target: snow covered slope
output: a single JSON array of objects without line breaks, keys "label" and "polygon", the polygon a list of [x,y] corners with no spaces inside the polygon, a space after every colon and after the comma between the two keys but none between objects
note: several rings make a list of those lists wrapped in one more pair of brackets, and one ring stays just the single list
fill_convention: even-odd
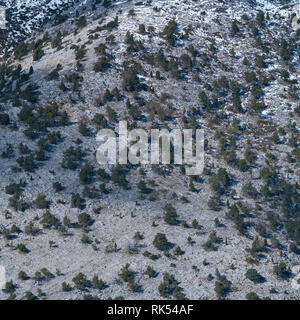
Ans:
[{"label": "snow covered slope", "polygon": [[[46,23],[57,23],[62,22],[67,18],[71,18],[75,16],[77,10],[77,15],[81,12],[88,10],[88,16],[97,16],[97,6],[102,4],[106,1],[100,0],[20,0],[1,0],[0,5],[6,6],[8,25],[7,24],[9,40],[13,42],[18,40],[22,40],[31,35],[34,30],[39,30]],[[273,0],[243,0],[238,2],[248,2],[257,8],[273,14],[276,13],[281,16],[285,17],[290,16],[293,11],[293,7],[299,5],[299,1]],[[122,4],[129,1],[109,1],[115,5]],[[200,2],[206,3],[208,1],[202,0]],[[169,1],[175,3],[176,5],[176,1]]]},{"label": "snow covered slope", "polygon": [[41,26],[49,21],[55,22],[55,18],[57,19],[58,15],[61,15],[69,9],[68,16],[70,16],[74,6],[79,8],[87,3],[89,0],[84,0],[80,1],[76,0],[5,0],[0,3],[6,7],[6,12],[8,24],[7,27],[9,40],[12,41],[23,39],[31,35],[33,31],[41,28]]},{"label": "snow covered slope", "polygon": [[[24,43],[20,43],[0,60],[0,264],[6,269],[7,289],[0,292],[0,299],[173,299],[253,299],[300,299],[300,291],[293,286],[292,275],[300,264],[300,213],[299,209],[300,143],[300,31],[296,32],[292,24],[295,7],[285,1],[217,0],[116,0],[110,7],[102,1],[6,1],[10,23],[9,36],[11,40],[33,35]],[[96,137],[100,129],[111,128],[117,131],[120,120],[126,120],[129,128],[157,129],[200,128],[205,129],[205,170],[201,176],[188,177],[183,167],[173,165],[163,166],[100,166],[95,156],[98,145]],[[129,281],[123,276],[129,272],[135,281]],[[87,23],[77,23],[83,15]],[[70,18],[59,25],[66,14]],[[167,297],[170,286],[173,293]],[[173,282],[181,285],[174,289]]]}]

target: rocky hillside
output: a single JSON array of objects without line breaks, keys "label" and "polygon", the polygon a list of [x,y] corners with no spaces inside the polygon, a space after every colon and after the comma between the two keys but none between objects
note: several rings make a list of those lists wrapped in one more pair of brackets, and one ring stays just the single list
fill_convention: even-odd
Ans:
[{"label": "rocky hillside", "polygon": [[[56,1],[4,1],[8,8],[9,37],[2,45],[3,55],[0,61],[0,145],[1,165],[0,265],[6,268],[6,284],[0,294],[1,299],[264,299],[299,299],[299,291],[292,284],[296,266],[300,263],[299,163],[300,159],[299,136],[300,97],[299,93],[300,31],[292,22],[298,13],[292,1],[150,1]],[[201,176],[186,176],[184,166],[170,165],[132,165],[100,166],[94,157],[98,146],[95,135],[102,128],[117,129],[120,120],[127,120],[129,128],[201,128],[205,130],[205,169]],[[18,14],[9,16],[16,7]]]}]

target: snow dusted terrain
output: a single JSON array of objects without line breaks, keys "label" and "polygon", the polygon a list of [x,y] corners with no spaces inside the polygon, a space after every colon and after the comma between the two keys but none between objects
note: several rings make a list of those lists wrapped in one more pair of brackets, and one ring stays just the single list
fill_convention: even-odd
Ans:
[{"label": "snow dusted terrain", "polygon": [[74,4],[80,2],[76,10],[80,10],[80,7],[85,5],[88,0],[81,1],[73,0],[5,0],[1,2],[6,9],[8,25],[7,25],[9,41],[14,41],[24,39],[31,35],[34,30],[38,30],[54,16],[61,14],[65,11],[70,17],[74,12]]},{"label": "snow dusted terrain", "polygon": [[[8,43],[2,45],[5,53],[0,61],[0,150],[1,160],[0,203],[2,210],[0,217],[0,265],[5,267],[7,280],[16,284],[12,290],[0,291],[0,299],[27,299],[31,297],[42,299],[124,298],[129,299],[218,299],[245,299],[248,293],[256,293],[260,298],[300,300],[300,291],[292,283],[292,272],[300,263],[300,228],[292,229],[299,221],[299,162],[299,85],[300,73],[299,34],[291,19],[293,14],[298,14],[298,4],[292,1],[224,1],[191,0],[115,1],[104,7],[104,1],[46,0],[1,1],[7,9]],[[105,120],[109,128],[116,128],[120,119],[126,119],[132,128],[161,128],[204,127],[206,140],[205,171],[200,177],[188,178],[179,167],[128,166],[124,169],[129,188],[97,173],[92,174],[87,182],[80,181],[80,172],[87,161],[95,170],[104,169],[112,176],[112,166],[100,166],[94,157],[97,146],[95,135]],[[67,124],[50,126],[33,117],[52,102],[59,106],[59,117],[64,111],[68,116]],[[62,166],[66,152],[71,146],[83,148],[84,156],[76,169]],[[185,296],[173,294],[164,296],[159,288],[165,286],[165,272],[173,274]],[[137,72],[133,80],[146,87],[129,91],[124,84],[129,65]],[[169,242],[168,250],[161,250],[152,243],[156,234],[165,234]],[[175,43],[171,44],[163,33],[170,21],[176,21]],[[178,215],[174,224],[168,223],[165,218],[166,204],[171,204]],[[219,272],[231,283],[227,291],[221,294],[218,290]],[[133,283],[121,277],[121,270],[128,262],[134,278]],[[88,213],[93,221],[89,226],[78,225],[78,215]],[[256,269],[265,280],[254,281],[245,275],[249,269]],[[74,279],[80,272],[88,278],[85,288],[80,288]],[[213,179],[222,168],[229,174],[215,185]],[[38,194],[43,194],[49,203],[40,207],[35,203]],[[95,274],[106,283],[101,289],[91,283]],[[50,143],[49,133],[60,131],[62,139]],[[75,193],[84,199],[84,206],[74,204],[71,200]],[[47,206],[52,215],[48,225],[44,222]],[[35,168],[27,170],[24,158],[36,164]],[[153,278],[145,272],[149,266],[157,272]],[[46,120],[52,119],[53,109],[46,109]],[[286,264],[283,273],[275,272],[280,263]],[[87,22],[78,27],[79,18],[84,16]],[[64,187],[57,191],[54,186],[58,181]],[[39,274],[46,268],[53,276]],[[69,283],[71,290],[63,290],[63,283]],[[143,180],[151,190],[139,187]],[[112,94],[116,87],[120,92],[119,98]],[[254,96],[262,106],[253,105]],[[200,98],[204,91],[209,101]],[[265,19],[259,23],[261,10]],[[99,124],[96,116],[105,118]],[[29,149],[24,151],[21,144],[25,144]],[[134,107],[142,114],[136,116]],[[28,277],[19,276],[22,270]],[[251,151],[256,159],[251,162]],[[103,66],[99,71],[99,59]]]},{"label": "snow dusted terrain", "polygon": [[[75,10],[80,11],[84,8],[90,7],[95,1],[89,0],[1,0],[0,5],[6,6],[9,35],[9,39],[12,41],[23,39],[31,35],[33,31],[38,30],[54,16],[62,14],[66,14],[70,18],[74,17]],[[295,1],[265,0],[242,0],[235,2],[235,5],[246,3],[250,3],[254,8],[263,10],[272,14],[278,14],[279,16],[288,17],[295,10],[291,9],[295,6],[299,6],[299,2]],[[118,6],[128,2],[127,0],[121,1],[113,0],[114,5]],[[201,0],[200,1],[205,7],[211,1]],[[95,16],[95,12],[90,9],[89,14],[91,16]],[[177,1],[172,0],[168,2],[171,3],[177,4]],[[234,7],[232,13],[234,18]]]}]

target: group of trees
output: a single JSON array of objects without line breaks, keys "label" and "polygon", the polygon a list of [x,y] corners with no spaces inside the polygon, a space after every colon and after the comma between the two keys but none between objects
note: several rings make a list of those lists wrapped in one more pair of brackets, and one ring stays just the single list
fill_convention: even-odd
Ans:
[{"label": "group of trees", "polygon": [[232,179],[228,173],[225,168],[220,168],[216,174],[212,175],[209,179],[209,183],[211,187],[211,188],[216,194],[221,195],[222,195],[227,191],[231,184]]},{"label": "group of trees", "polygon": [[179,283],[175,278],[175,276],[166,272],[163,276],[163,280],[160,284],[158,288],[158,291],[161,297],[165,298],[165,299],[170,297],[171,296],[172,296],[176,299],[180,300],[184,300],[185,299],[185,295],[182,288],[180,286],[179,288]]},{"label": "group of trees", "polygon": [[125,67],[123,73],[123,79],[122,86],[125,91],[130,92],[137,92],[141,90],[145,90],[146,86],[145,84],[141,83],[140,79],[136,70],[134,67],[128,66],[130,67]]},{"label": "group of trees", "polygon": [[174,18],[173,20],[170,20],[165,27],[162,32],[162,37],[166,40],[169,45],[174,46],[176,42],[176,39],[178,35],[178,25]]},{"label": "group of trees", "polygon": [[110,60],[109,56],[107,52],[107,47],[105,44],[101,43],[95,48],[95,53],[97,54],[98,58],[98,59],[94,66],[94,71],[97,72],[103,72],[107,70],[111,65],[110,64]]},{"label": "group of trees", "polygon": [[[38,151],[34,154],[25,144],[19,147],[21,155],[17,160],[18,165],[26,171],[34,171],[38,166],[37,161],[46,160],[45,152],[50,152],[54,144],[61,142],[62,138],[59,132],[49,133],[48,129],[68,124],[68,116],[57,103],[43,107],[31,105],[38,102],[38,86],[33,83],[20,88],[28,80],[33,69],[28,74],[22,73],[20,67],[8,71],[0,66],[0,91],[3,82],[7,82],[6,73],[16,80],[16,86],[19,91],[16,101],[23,100],[18,117],[28,127],[24,133],[31,138],[41,138],[37,141]],[[298,192],[299,186],[290,184],[281,179],[274,167],[263,167],[260,172],[263,186],[258,190],[251,181],[243,186],[243,195],[254,200],[265,198],[279,214],[269,213],[265,216],[271,229],[274,233],[284,226],[290,239],[294,240],[289,249],[296,254],[300,240],[300,227],[298,216]],[[225,99],[232,105],[231,111],[241,113],[246,111],[242,107],[242,97],[245,92],[249,93],[249,109],[255,112],[263,110],[265,106],[263,100],[264,92],[263,88],[270,80],[262,74],[267,66],[268,56],[264,50],[252,60],[252,71],[245,72],[243,79],[245,86],[222,75],[210,83],[204,83],[199,95],[200,104],[204,112],[223,106]],[[103,169],[96,170],[88,161],[81,167],[85,154],[80,147],[72,146],[63,153],[62,167],[73,170],[80,169],[78,176],[84,192],[71,194],[71,207],[83,210],[85,201],[82,197],[86,196],[92,199],[96,197],[98,188],[88,186],[94,182],[94,177],[101,181],[100,192],[106,193],[105,185],[111,182],[128,190],[129,184],[127,176],[129,167],[116,165],[108,173]],[[161,70],[178,79],[184,79],[184,74],[207,66],[218,51],[215,44],[210,46],[210,52],[200,54],[192,45],[180,56],[167,55],[162,48],[154,55],[142,51],[142,59],[159,69],[155,74],[156,81],[164,81]],[[132,62],[124,63],[122,87],[123,92],[117,87],[111,90],[107,88],[96,101],[97,106],[103,106],[110,102],[120,102],[129,92],[136,101],[132,103],[127,99],[126,108],[130,117],[135,121],[143,119],[142,106],[148,106],[138,94],[140,90],[152,89],[144,84],[141,76],[147,75],[141,64]],[[236,136],[224,134],[219,140],[219,147],[226,163],[243,172],[255,164],[257,154],[248,147],[244,153],[244,159],[239,159],[236,154]],[[209,208],[216,210],[223,205],[220,197],[228,195],[234,179],[223,167],[207,179],[214,194],[208,202]],[[233,221],[238,231],[245,235],[248,227],[253,227],[260,236],[266,239],[270,232],[264,224],[248,223],[243,220],[248,216],[248,210],[238,203],[228,204],[226,217]],[[72,224],[66,219],[62,222],[47,209],[39,220],[43,228],[64,230],[60,227],[78,226],[88,232],[93,220],[89,214],[84,212],[79,214],[77,224]],[[158,290],[160,295],[166,298],[171,296],[182,300],[184,296],[178,282],[173,275],[165,274]],[[25,185],[22,181],[7,186],[4,191],[11,196],[9,205],[17,210],[24,210],[29,206],[21,197]],[[40,60],[45,53],[43,49],[44,40],[38,40],[33,44],[22,42],[15,48],[14,54],[16,59],[20,59],[33,49],[33,60]],[[94,49],[98,59],[94,66],[94,71],[103,72],[111,67],[112,56],[109,52],[108,38],[106,44],[101,43]],[[96,113],[91,121],[97,129],[109,127],[118,120],[118,116],[112,107],[107,106],[105,114]],[[79,290],[100,289],[105,287],[104,282],[96,276],[91,281],[81,273],[73,278],[74,287]],[[176,20],[170,20],[160,35],[171,46],[175,46],[180,37]],[[59,88],[64,92],[69,90],[64,83],[69,83],[73,91],[78,91],[84,77],[75,72],[64,75]],[[219,298],[225,298],[231,289],[231,283],[216,270],[215,292]],[[137,292],[142,289],[135,281],[135,273],[127,265],[121,269],[120,277],[128,286],[131,291]],[[166,234],[157,233],[153,241],[153,246],[168,256],[172,245],[168,240]],[[142,41],[136,40],[133,33],[127,32],[125,39],[128,54],[136,53],[144,49]],[[288,63],[294,55],[293,44],[283,40],[277,44],[281,59]],[[174,226],[180,222],[176,210],[170,203],[163,207],[163,221]],[[267,241],[256,236],[249,251],[255,258],[268,247]],[[281,279],[289,278],[291,273],[288,267],[281,263],[273,268],[274,274]],[[221,239],[213,231],[203,246],[206,250],[214,250]],[[44,194],[38,194],[32,205],[39,209],[46,209],[51,205]],[[249,269],[246,273],[246,278],[255,283],[262,283],[266,279],[255,269]],[[168,109],[160,105],[155,107],[153,113],[162,122],[169,118]],[[86,45],[80,46],[74,45],[75,57],[79,63],[86,55]],[[96,28],[97,31],[114,29],[118,27],[118,17],[104,25]],[[51,41],[52,48],[61,49],[63,36],[59,31]],[[187,124],[197,125],[198,112],[190,111],[185,118]],[[79,123],[79,132],[87,138],[92,132],[84,120]],[[9,126],[13,121],[9,115],[1,111],[0,116],[0,125]],[[61,65],[48,74],[47,80],[56,80],[60,78]],[[38,235],[38,230],[32,222],[25,227],[25,233],[29,235]],[[266,20],[263,12],[259,12],[256,17],[257,27],[264,28]],[[146,194],[149,190],[146,180],[140,180],[137,185],[139,192]],[[237,35],[242,31],[239,22],[234,20],[231,25],[232,34]],[[10,230],[3,231],[2,235],[8,238],[19,232],[15,226]],[[8,157],[16,150],[9,144],[1,156]],[[86,19],[83,15],[77,21],[77,28],[86,26]],[[57,193],[64,189],[60,182],[54,182],[53,187]],[[150,277],[158,275],[153,268],[148,267],[145,273]],[[62,290],[67,292],[73,289],[71,285],[63,281]],[[280,247],[279,242],[274,235],[270,240],[273,247]],[[252,32],[260,43],[260,30],[253,27]],[[175,257],[185,253],[178,245],[174,250]],[[145,25],[139,25],[139,33],[144,36],[147,32]],[[145,251],[144,255],[154,260],[160,257]],[[273,136],[273,142],[280,143],[280,138],[276,130]],[[13,282],[4,287],[7,292],[13,292]],[[281,71],[281,76],[286,82],[289,78],[289,73]],[[195,219],[192,224],[193,229],[201,229],[199,223]],[[249,293],[246,298],[251,300],[259,297],[253,293]],[[19,243],[18,250],[27,253],[26,247]],[[291,141],[297,158],[297,141]],[[34,276],[38,280],[47,275],[40,272]],[[190,191],[197,191],[191,178],[190,183]],[[89,238],[85,233],[82,242],[89,243]],[[19,278],[25,281],[27,274],[20,274]],[[251,65],[246,57],[243,66]],[[182,221],[182,226],[189,227],[186,221]],[[215,220],[216,227],[220,226],[219,220]],[[192,237],[187,241],[192,244]],[[113,42],[114,35],[109,38]],[[28,298],[33,296],[28,292]],[[283,217],[279,215],[281,209]],[[134,240],[141,240],[138,236]],[[224,64],[224,70],[228,70]]]},{"label": "group of trees", "polygon": [[135,280],[135,277],[136,273],[130,269],[129,268],[130,265],[127,263],[121,270],[121,271],[119,274],[120,279],[127,283],[129,289],[134,292],[141,292],[142,290],[142,286],[138,284]]},{"label": "group of trees", "polygon": [[71,146],[63,153],[63,157],[62,166],[63,168],[67,168],[71,170],[76,170],[79,166],[84,157],[84,153],[79,145],[77,148]]},{"label": "group of trees", "polygon": [[174,207],[170,204],[166,204],[163,209],[164,213],[164,217],[163,217],[165,222],[170,225],[177,225],[178,223],[178,219],[177,221],[178,216]]},{"label": "group of trees", "polygon": [[59,111],[60,106],[56,103],[52,103],[44,107],[33,108],[32,106],[24,105],[21,109],[18,115],[19,119],[25,123],[28,127],[24,133],[29,136],[27,137],[36,138],[39,134],[43,134],[47,133],[48,128],[63,126],[68,125],[68,115],[66,111]]},{"label": "group of trees", "polygon": [[216,276],[217,280],[215,282],[215,287],[214,289],[218,298],[221,299],[225,298],[228,293],[230,292],[231,288],[231,282],[227,279],[225,275],[221,275],[218,269],[216,269]]},{"label": "group of trees", "polygon": [[125,43],[127,46],[126,52],[129,54],[137,52],[144,49],[143,44],[141,40],[135,40],[133,34],[128,31],[126,35],[125,42]]}]

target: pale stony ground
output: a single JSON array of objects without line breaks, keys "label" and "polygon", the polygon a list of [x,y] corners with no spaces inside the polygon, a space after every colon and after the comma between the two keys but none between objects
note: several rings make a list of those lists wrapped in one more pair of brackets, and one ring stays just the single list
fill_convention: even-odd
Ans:
[{"label": "pale stony ground", "polygon": [[[161,220],[161,207],[165,202],[146,203],[139,200],[140,205],[136,207],[134,199],[128,199],[128,192],[125,198],[120,195],[107,200],[102,204],[104,208],[99,215],[93,215],[97,222],[92,226],[92,232],[88,234],[91,239],[97,238],[100,242],[99,251],[94,251],[90,245],[80,244],[81,231],[71,231],[75,235],[67,237],[60,236],[57,231],[51,231],[36,237],[22,236],[22,242],[32,251],[25,256],[4,246],[1,252],[1,261],[5,262],[7,277],[14,278],[19,271],[23,270],[30,275],[45,266],[53,273],[58,268],[63,274],[41,285],[42,290],[47,293],[47,299],[68,299],[79,298],[83,294],[76,291],[72,293],[61,293],[61,281],[71,282],[74,275],[81,272],[91,277],[96,274],[108,283],[109,287],[97,296],[103,297],[123,295],[128,299],[160,299],[157,290],[163,272],[167,271],[175,274],[188,298],[192,299],[205,298],[214,299],[214,281],[208,282],[206,278],[209,273],[214,274],[216,268],[229,279],[236,290],[230,294],[229,299],[241,299],[241,292],[255,291],[261,296],[269,296],[269,291],[273,286],[281,293],[271,296],[276,299],[299,298],[299,293],[292,288],[289,281],[278,281],[271,272],[273,264],[285,260],[290,266],[299,263],[299,258],[292,255],[288,257],[281,257],[276,251],[261,261],[260,265],[255,267],[267,280],[265,284],[255,285],[245,278],[245,272],[250,266],[245,261],[246,253],[245,248],[250,245],[250,241],[241,237],[232,229],[230,224],[226,221],[226,228],[217,228],[217,235],[228,240],[228,245],[222,244],[217,252],[206,252],[201,246],[205,241],[209,232],[214,229],[213,219],[222,215],[208,210],[204,202],[206,196],[196,195],[190,198],[194,204],[183,205],[178,201],[171,201],[176,206],[179,216],[189,222],[196,218],[204,228],[198,233],[192,229],[186,229],[180,226],[171,228]],[[160,253],[152,245],[153,235],[159,232],[165,233],[170,242],[174,243],[184,249],[185,254],[175,260],[162,256],[158,261],[154,262],[140,255],[131,255],[126,252],[127,246],[134,243],[133,236],[136,231],[141,232],[146,238],[140,241],[151,253]],[[125,285],[119,285],[113,284],[120,270],[128,261],[132,269],[138,273],[139,282],[146,290],[142,293],[137,295],[129,292]],[[21,295],[26,291],[36,291],[37,285],[33,280],[27,280],[20,284],[17,293]],[[142,275],[148,265],[153,266],[161,274],[153,280]],[[115,241],[121,250],[116,253],[105,253],[105,246]],[[19,212],[17,220],[14,215],[14,222],[23,223],[25,215],[32,215],[27,210],[25,214]],[[66,214],[74,221],[77,210],[71,209]],[[193,246],[187,245],[187,236],[192,237],[195,242]],[[62,217],[61,210],[54,207],[51,211]],[[49,240],[54,241],[58,247],[49,249]],[[158,227],[151,227],[153,219],[158,223]],[[201,265],[204,259],[210,262],[208,266]],[[193,265],[198,267],[199,271],[191,270]],[[235,270],[230,269],[231,264],[235,266]],[[134,210],[134,218],[129,214]],[[173,262],[177,267],[169,266]],[[286,289],[289,295],[283,294]],[[34,215],[41,213],[34,211]],[[122,219],[118,216],[121,212]]]},{"label": "pale stony ground", "polygon": [[[160,299],[157,288],[165,271],[174,274],[188,299],[216,299],[213,281],[207,281],[208,273],[214,275],[216,268],[232,282],[233,289],[227,299],[244,299],[246,293],[254,291],[261,297],[269,296],[273,299],[299,299],[299,291],[292,289],[290,281],[277,280],[272,271],[274,264],[283,261],[291,267],[300,263],[300,257],[292,253],[282,253],[274,249],[256,266],[249,265],[245,260],[247,255],[246,248],[250,247],[256,233],[251,230],[249,239],[239,235],[232,223],[224,218],[225,208],[217,212],[208,209],[207,204],[211,192],[207,183],[197,184],[198,193],[188,192],[188,177],[181,175],[177,169],[172,175],[162,178],[147,168],[147,179],[155,179],[158,201],[140,200],[135,186],[141,177],[132,174],[129,179],[132,190],[124,191],[110,184],[111,193],[94,200],[87,200],[85,211],[89,213],[95,221],[88,235],[92,240],[99,239],[98,251],[80,241],[83,232],[79,229],[70,229],[72,236],[63,236],[54,230],[46,230],[34,237],[22,234],[16,239],[9,242],[0,237],[0,265],[5,266],[7,279],[18,283],[17,298],[21,299],[26,291],[36,292],[39,285],[32,280],[22,281],[17,279],[18,271],[23,270],[31,276],[37,271],[46,266],[53,274],[58,268],[63,274],[40,285],[47,299],[81,299],[84,293],[74,290],[70,293],[63,293],[60,286],[64,280],[72,285],[72,278],[81,271],[91,279],[95,273],[109,285],[100,293],[93,290],[89,292],[102,298],[123,296],[127,299]],[[33,200],[38,192],[44,192],[51,203],[50,211],[61,219],[66,215],[75,223],[80,210],[70,208],[71,192],[82,192],[83,187],[78,183],[78,171],[63,170],[60,165],[62,154],[79,136],[77,122],[82,118],[91,119],[95,113],[104,111],[94,105],[95,96],[103,92],[106,87],[113,89],[121,80],[121,75],[117,68],[104,74],[92,72],[96,57],[93,49],[111,33],[103,31],[98,39],[87,46],[87,54],[83,62],[85,69],[81,91],[85,93],[85,101],[72,105],[58,87],[59,82],[42,80],[60,63],[64,68],[59,74],[63,75],[75,68],[74,51],[69,49],[72,43],[81,44],[88,42],[88,30],[94,29],[100,21],[95,19],[75,36],[71,33],[64,38],[63,50],[58,51],[47,47],[47,56],[34,63],[34,72],[31,79],[40,85],[41,101],[65,101],[65,107],[73,124],[63,129],[64,142],[55,147],[55,152],[49,153],[50,159],[34,174],[22,172],[14,175],[10,169],[15,163],[14,159],[1,161],[1,202],[2,214],[7,208],[8,195],[4,191],[5,186],[20,179],[26,179],[27,185],[23,194],[25,199]],[[204,40],[218,30],[218,24],[212,22],[215,5],[208,1],[192,2],[194,1],[152,1],[162,10],[154,15],[152,7],[145,5],[136,7],[136,16],[128,18],[128,10],[132,4],[122,3],[111,10],[106,22],[113,19],[118,10],[123,10],[119,13],[120,27],[112,32],[120,39],[114,47],[115,63],[120,65],[124,58],[124,38],[127,31],[136,31],[139,24],[154,25],[157,30],[162,30],[167,20],[175,17],[183,28],[190,24],[199,25],[193,32],[193,43],[199,50],[205,50],[211,43]],[[155,87],[156,98],[165,92],[173,94],[171,105],[180,112],[184,104],[187,109],[197,105],[197,96],[201,87],[190,78],[183,83],[169,79],[160,84],[158,80],[147,78],[147,85]],[[285,89],[284,85],[273,84],[266,90],[267,119],[283,126],[289,122],[289,108],[281,108],[281,94]],[[155,233],[164,232],[170,242],[181,247],[185,251],[184,255],[171,259],[163,255],[156,262],[141,255],[146,250],[158,254],[152,243]],[[169,226],[162,221],[162,207],[167,203],[173,204],[180,218],[190,224],[194,218],[204,227],[201,231],[180,226]],[[130,268],[137,272],[136,280],[143,286],[143,293],[133,294],[127,289],[127,285],[116,281],[120,268],[130,262]],[[12,219],[8,220],[0,215],[0,225],[6,227],[16,224],[22,228],[35,217],[41,217],[45,210],[29,209],[23,212],[12,212]],[[214,157],[217,144],[213,139],[214,132],[208,129],[205,118],[198,121],[205,128],[211,149],[206,156],[206,166],[228,167],[223,161]],[[0,128],[0,149],[4,149],[7,141],[15,146],[24,141],[22,130],[6,132]],[[223,240],[217,251],[207,252],[202,246],[213,229]],[[90,151],[89,160],[98,169],[96,159],[92,156],[97,147],[95,139],[80,136],[82,146]],[[252,267],[256,268],[267,280],[264,284],[254,284],[245,278],[246,271]],[[255,48],[245,40],[231,41],[237,54],[246,52],[250,55],[255,53]],[[236,186],[237,196],[242,198],[241,185],[251,178],[251,174],[228,168],[240,183]],[[137,230],[144,235],[139,254],[134,255],[127,252],[128,245],[134,244],[133,236]],[[227,38],[222,34],[213,38],[222,52],[218,55],[219,61],[227,61],[230,47],[221,47],[222,43],[227,43]],[[149,50],[156,51],[162,41],[158,36],[149,41],[148,36],[135,35],[135,39],[142,38]],[[245,9],[241,3],[239,8],[221,15],[225,24]],[[256,126],[259,119],[251,118],[240,114],[241,124],[247,126]],[[9,247],[11,243],[15,245],[22,242],[31,250],[25,255]],[[154,279],[149,279],[143,273],[149,264],[160,274]],[[58,195],[53,192],[52,183],[58,180],[67,188]],[[115,253],[105,253],[105,246],[115,242],[120,250]],[[26,71],[32,64],[32,56],[28,55],[20,63]],[[124,103],[109,103],[121,116],[124,112]],[[291,151],[287,145],[276,145],[276,155],[280,156],[285,151]],[[295,166],[295,172],[289,176],[291,182],[297,181],[300,169]],[[284,233],[276,235],[284,247],[288,245]],[[217,216],[226,226],[219,228],[214,227],[214,220]],[[18,108],[11,108],[9,112],[13,120],[17,119]],[[259,149],[263,143],[259,136],[252,141]],[[241,71],[238,67],[232,72],[238,80]],[[185,195],[190,202],[184,205],[179,199]],[[189,236],[196,242],[192,247],[186,242]],[[29,147],[35,149],[35,142],[25,140]],[[279,293],[270,295],[269,290],[274,287]],[[58,247],[50,248],[49,241],[54,241]],[[66,205],[58,204],[57,199],[66,200]],[[259,155],[258,164],[263,164],[263,155]],[[6,299],[7,295],[0,291],[0,299]],[[210,79],[212,74],[203,74],[204,79]],[[92,209],[102,207],[98,215]],[[210,263],[206,267],[202,263],[204,258]],[[206,16],[201,15],[202,10],[207,10]],[[151,96],[147,93],[143,93],[145,99]],[[173,51],[180,54],[181,47]],[[255,203],[251,200],[249,204],[254,207]],[[156,227],[151,226],[153,221],[157,223]],[[191,267],[197,265],[198,272]],[[299,70],[295,75],[299,79]],[[228,245],[224,243],[227,237]],[[235,269],[229,268],[233,264]]]}]

